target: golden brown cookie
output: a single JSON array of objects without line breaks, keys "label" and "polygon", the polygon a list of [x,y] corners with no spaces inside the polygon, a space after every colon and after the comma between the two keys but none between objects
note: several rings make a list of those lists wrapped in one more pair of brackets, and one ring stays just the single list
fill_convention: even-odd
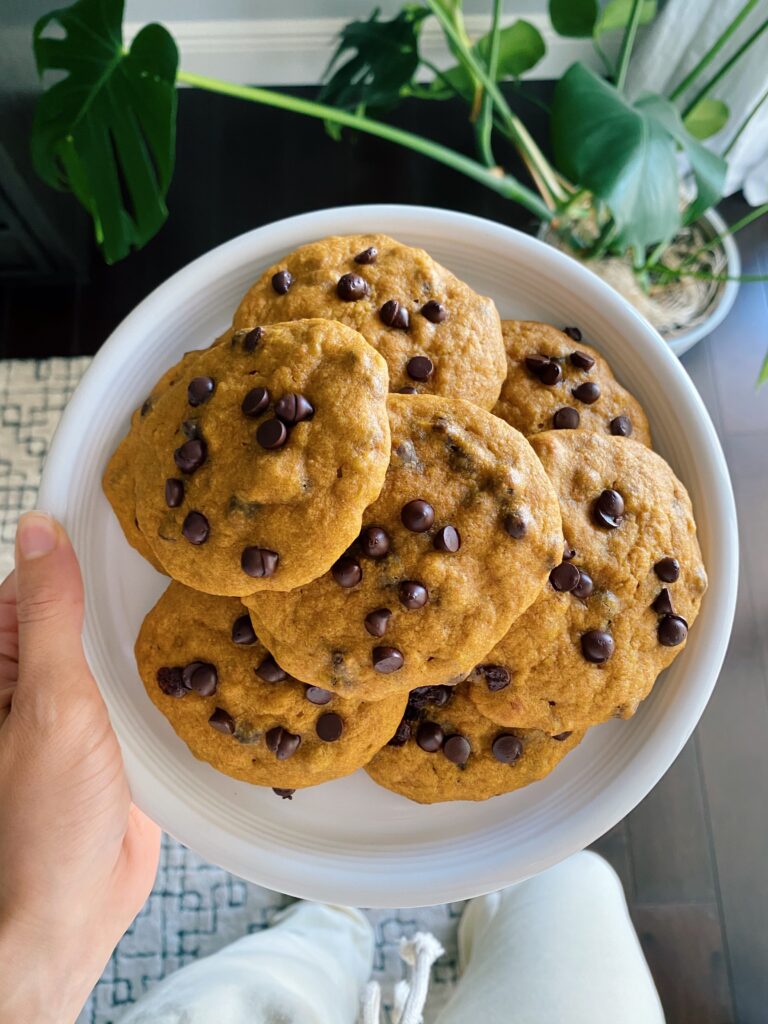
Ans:
[{"label": "golden brown cookie", "polygon": [[373,759],[365,770],[380,785],[419,803],[461,800],[479,801],[524,787],[548,775],[571,749],[580,742],[583,733],[571,733],[554,737],[539,730],[505,729],[481,715],[468,697],[466,683],[452,689],[448,687],[422,688],[412,693],[405,716],[392,740]]},{"label": "golden brown cookie", "polygon": [[230,341],[201,352],[187,369],[183,380],[157,399],[151,417],[141,432],[136,464],[136,504],[139,527],[160,562],[174,579],[209,593],[244,595],[260,589],[289,590],[325,572],[359,533],[363,509],[379,495],[389,460],[389,428],[386,409],[387,373],[385,361],[357,333],[341,324],[324,320],[304,320],[233,335]]},{"label": "golden brown cookie", "polygon": [[567,555],[536,602],[516,622],[470,677],[472,700],[482,713],[502,725],[542,729],[551,733],[577,729],[615,717],[630,717],[651,689],[657,676],[682,651],[689,627],[697,613],[707,583],[690,502],[685,489],[662,458],[637,442],[581,431],[553,431],[536,435],[531,441],[559,495]]},{"label": "golden brown cookie", "polygon": [[406,697],[392,697],[374,704],[348,699],[290,679],[255,636],[246,611],[237,599],[206,595],[173,582],[144,620],[136,645],[136,660],[148,694],[195,756],[227,775],[254,784],[292,790],[346,775],[365,764],[392,735],[403,713]]},{"label": "golden brown cookie", "polygon": [[500,420],[470,403],[433,396],[391,396],[389,402],[393,454],[381,495],[365,512],[361,537],[325,576],[288,594],[257,593],[245,599],[258,632],[283,666],[298,678],[343,693],[373,699],[421,685],[444,683],[467,674],[539,593],[563,549],[557,498],[527,440]]},{"label": "golden brown cookie", "polygon": [[340,321],[360,332],[384,357],[389,367],[391,391],[411,388],[419,392],[467,399],[489,410],[497,400],[506,369],[498,313],[493,301],[476,293],[420,249],[407,246],[380,234],[329,237],[301,247],[264,272],[244,297],[234,317],[234,327],[243,328],[306,317],[322,317]]},{"label": "golden brown cookie", "polygon": [[651,439],[648,421],[638,401],[617,382],[607,362],[596,350],[583,343],[578,328],[566,328],[567,334],[548,324],[532,321],[503,321],[502,328],[507,357],[507,373],[494,413],[528,436],[552,429],[595,431],[603,435],[629,437],[650,447]]}]

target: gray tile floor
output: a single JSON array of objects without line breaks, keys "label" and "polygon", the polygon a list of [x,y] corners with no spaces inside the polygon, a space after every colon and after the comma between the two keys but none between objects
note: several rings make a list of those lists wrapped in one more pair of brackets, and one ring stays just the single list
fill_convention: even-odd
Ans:
[{"label": "gray tile floor", "polygon": [[[666,776],[638,808],[596,844],[622,875],[634,919],[664,1001],[669,1024],[766,1024],[768,1020],[768,384],[758,393],[754,384],[768,345],[768,283],[743,285],[735,307],[721,327],[682,358],[684,364],[707,405],[722,442],[733,481],[739,517],[741,544],[740,586],[736,619],[728,655],[715,692],[696,732]],[[768,273],[768,227],[764,221],[752,225],[738,236],[746,273]]]}]

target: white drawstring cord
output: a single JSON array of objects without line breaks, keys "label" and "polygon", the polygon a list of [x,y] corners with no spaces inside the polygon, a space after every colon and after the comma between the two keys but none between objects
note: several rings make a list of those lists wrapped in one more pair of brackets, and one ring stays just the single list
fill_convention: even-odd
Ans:
[{"label": "white drawstring cord", "polygon": [[[411,968],[410,984],[404,980],[399,981],[394,988],[393,1024],[423,1024],[423,1012],[428,992],[432,964],[445,952],[439,941],[432,934],[419,932],[411,939],[401,938],[399,951],[401,957]],[[378,982],[370,981],[364,991],[362,1002],[362,1024],[380,1024],[381,1000],[381,990]]]}]

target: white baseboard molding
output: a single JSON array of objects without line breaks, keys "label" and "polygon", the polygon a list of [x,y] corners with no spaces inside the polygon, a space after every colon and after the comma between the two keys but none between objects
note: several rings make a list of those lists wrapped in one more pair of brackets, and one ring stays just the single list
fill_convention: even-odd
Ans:
[{"label": "white baseboard molding", "polygon": [[[164,23],[178,42],[183,70],[243,84],[266,85],[305,85],[318,83],[336,46],[337,37],[346,20],[337,18],[295,19],[254,19],[241,20],[177,20]],[[546,56],[530,75],[535,78],[557,78],[574,60],[582,60],[597,68],[598,63],[589,40],[565,39],[553,34],[546,15],[524,15],[542,32],[547,48]],[[422,54],[440,67],[447,67],[454,63],[445,46],[441,31],[435,19],[429,19],[422,28]],[[489,18],[481,14],[466,17],[467,28],[473,38],[480,36],[489,29]],[[125,26],[126,41],[130,41],[143,25],[128,22]]]}]

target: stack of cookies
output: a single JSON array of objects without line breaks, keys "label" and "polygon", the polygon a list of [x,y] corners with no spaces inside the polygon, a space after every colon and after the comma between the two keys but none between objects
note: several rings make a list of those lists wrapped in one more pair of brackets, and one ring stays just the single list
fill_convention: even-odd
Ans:
[{"label": "stack of cookies", "polygon": [[194,755],[234,778],[273,788],[281,798],[364,767],[378,784],[419,802],[487,799],[546,776],[595,723],[631,716],[684,644],[707,584],[689,498],[668,465],[654,452],[644,411],[575,328],[500,319],[495,306],[422,252],[380,235],[328,238],[302,247],[265,272],[242,299],[230,328],[207,349],[189,352],[159,380],[105,470],[104,488],[129,542],[172,582],[145,620],[136,644],[137,665],[150,697]]}]

